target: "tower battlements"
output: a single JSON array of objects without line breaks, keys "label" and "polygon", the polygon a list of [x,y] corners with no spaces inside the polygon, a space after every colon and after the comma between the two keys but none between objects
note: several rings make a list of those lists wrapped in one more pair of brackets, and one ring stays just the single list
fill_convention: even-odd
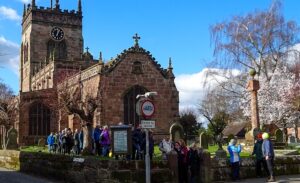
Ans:
[{"label": "tower battlements", "polygon": [[55,24],[60,25],[74,26],[78,26],[81,27],[82,25],[82,17],[81,4],[81,0],[78,1],[78,10],[70,10],[66,9],[62,10],[60,7],[59,2],[60,1],[56,0],[56,4],[53,8],[51,1],[51,5],[50,7],[38,6],[36,5],[34,0],[32,0],[32,3],[27,5],[27,8],[25,4],[24,7],[23,18],[22,22],[23,30],[24,31],[31,20],[33,22],[47,24],[51,25]]}]

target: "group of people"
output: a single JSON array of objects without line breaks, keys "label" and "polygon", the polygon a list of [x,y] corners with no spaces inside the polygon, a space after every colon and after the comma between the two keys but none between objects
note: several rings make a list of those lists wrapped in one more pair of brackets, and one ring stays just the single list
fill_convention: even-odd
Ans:
[{"label": "group of people", "polygon": [[[69,128],[66,128],[60,132],[56,133],[51,132],[47,139],[48,148],[49,152],[65,154],[75,153],[73,154],[79,155],[83,149],[84,141],[84,133],[82,129],[80,131],[76,128],[74,132]],[[93,147],[95,154],[101,155],[104,156],[108,156],[110,147],[110,139],[108,130],[108,126],[103,126],[103,128],[99,126],[96,126],[93,131],[93,135],[92,137],[93,143]]]},{"label": "group of people", "polygon": [[159,145],[159,149],[162,153],[162,159],[167,161],[168,155],[173,149],[177,154],[178,168],[178,175],[179,183],[193,183],[197,181],[200,177],[199,178],[200,163],[202,159],[201,157],[201,153],[199,147],[198,149],[195,143],[194,143],[189,147],[188,147],[183,139],[180,139],[174,143],[167,137],[161,141]]},{"label": "group of people", "polygon": [[70,154],[72,150],[73,150],[75,154],[79,154],[80,150],[80,142],[83,142],[83,133],[81,130],[80,132],[76,129],[73,134],[72,129],[68,128],[66,128],[60,132],[56,133],[51,132],[47,139],[47,141],[49,152],[59,153],[64,154]]},{"label": "group of people", "polygon": [[[256,142],[255,142],[253,150],[252,155],[254,155],[256,159],[256,172],[258,177],[262,177],[263,175],[261,168],[263,164],[263,166],[265,171],[268,176],[267,181],[271,182],[275,181],[274,172],[273,174],[274,159],[275,155],[274,153],[274,149],[272,143],[269,138],[269,134],[267,133],[258,133],[256,137]],[[237,140],[235,139],[231,139],[228,148],[227,148],[230,155],[230,160],[232,171],[232,178],[234,181],[240,179],[239,172],[240,166],[239,168],[240,160],[241,145],[237,145]]]},{"label": "group of people", "polygon": [[[187,147],[185,141],[181,139],[173,143],[170,138],[166,136],[159,144],[159,149],[162,153],[162,160],[168,160],[168,155],[171,151],[175,151],[177,154],[179,183],[192,183],[196,181],[197,177],[199,177],[199,173],[201,158],[201,151],[194,142],[190,147]],[[82,130],[78,131],[77,128],[74,132],[69,128],[67,128],[58,133],[52,133],[48,136],[47,141],[50,152],[69,154],[72,152],[77,155],[80,154],[83,149],[84,135]],[[255,155],[256,159],[256,170],[257,176],[262,177],[262,172],[261,167],[263,166],[268,176],[268,182],[275,181],[273,170],[274,162],[274,149],[272,143],[270,142],[268,133],[258,133],[254,147],[252,155]],[[107,156],[109,155],[110,146],[111,142],[109,133],[108,126],[96,126],[93,131],[93,137],[92,135],[94,153],[98,155]],[[132,155],[126,157],[127,159],[138,160],[144,159],[146,147],[146,135],[139,126],[132,130]],[[236,139],[231,139],[227,149],[230,156],[230,162],[232,170],[232,180],[239,180],[240,178],[239,172],[240,168],[240,159],[241,145],[238,145]],[[153,134],[150,130],[149,135],[149,152],[150,158],[152,161],[154,150],[154,143]]]}]

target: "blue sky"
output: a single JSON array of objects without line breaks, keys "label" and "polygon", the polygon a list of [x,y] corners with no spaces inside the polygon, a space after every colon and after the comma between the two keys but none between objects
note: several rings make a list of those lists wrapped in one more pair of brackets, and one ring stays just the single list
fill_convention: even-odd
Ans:
[{"label": "blue sky", "polygon": [[[270,0],[162,0],[112,0],[108,1],[90,0],[82,0],[83,8],[83,32],[85,47],[88,46],[95,59],[98,58],[99,51],[102,51],[104,60],[107,60],[133,45],[132,37],[136,32],[141,36],[140,45],[151,52],[158,62],[165,68],[168,66],[168,58],[172,56],[174,72],[177,77],[176,85],[181,93],[190,92],[188,95],[197,94],[201,89],[199,84],[207,63],[212,59],[213,50],[210,41],[209,27],[215,23],[230,19],[233,15],[243,15],[256,10],[263,10],[267,9],[272,1]],[[0,0],[0,51],[7,49],[8,51],[5,56],[0,56],[0,78],[12,87],[15,92],[19,91],[18,73],[18,47],[21,37],[21,28],[20,24],[23,10],[23,4],[32,0]],[[299,11],[300,9],[300,1],[296,0],[283,0],[283,11],[284,15],[287,20],[295,20],[299,25],[300,21]],[[77,9],[77,0],[60,0],[61,9]],[[46,7],[50,6],[50,0],[36,0],[37,5]],[[191,91],[184,91],[186,83],[194,87],[189,87]],[[195,82],[185,82],[188,80]]]}]

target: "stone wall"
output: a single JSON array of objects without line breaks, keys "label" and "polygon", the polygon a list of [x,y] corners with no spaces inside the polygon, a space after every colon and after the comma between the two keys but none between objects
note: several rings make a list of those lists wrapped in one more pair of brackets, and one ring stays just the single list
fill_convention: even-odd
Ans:
[{"label": "stone wall", "polygon": [[[294,155],[296,156],[288,156],[276,157],[275,162],[274,172],[275,176],[282,175],[296,174],[300,174],[300,156]],[[231,167],[230,166],[229,159],[209,159],[210,162],[206,162],[206,164],[211,167],[209,167],[211,171],[209,176],[211,181],[219,181],[230,180]],[[241,179],[250,178],[256,177],[255,160],[256,159],[253,157],[248,158],[242,158],[241,162],[240,171],[240,175]],[[265,173],[263,169],[261,170]]]},{"label": "stone wall", "polygon": [[[11,169],[19,170],[26,173],[61,180],[68,182],[80,183],[84,182],[125,183],[140,183],[145,182],[145,173],[144,169],[145,165],[143,161],[127,161],[105,160],[101,160],[96,157],[77,157],[40,153],[34,153],[14,151],[4,151],[0,150],[0,167]],[[204,160],[201,166],[201,171],[199,174],[203,182],[213,182],[230,180],[230,173],[231,171],[228,159],[211,159],[209,153],[204,154]],[[276,157],[274,171],[276,176],[281,175],[300,174],[300,156]],[[176,172],[170,170],[166,161],[152,161],[151,177],[152,183],[160,183],[175,182],[176,176]],[[242,179],[256,177],[255,164],[255,158],[243,158],[241,162],[241,170],[240,174]]]},{"label": "stone wall", "polygon": [[[115,183],[141,183],[145,182],[145,172],[144,168],[145,166],[144,161],[128,161],[106,160],[100,160],[96,157],[78,157],[66,156],[57,154],[35,153],[12,151],[4,151],[0,150],[0,167],[19,170],[26,173],[46,177],[53,179],[63,180],[65,182],[80,183],[84,182]],[[172,177],[166,161],[152,161],[151,180],[152,183],[157,183],[172,182]]]}]

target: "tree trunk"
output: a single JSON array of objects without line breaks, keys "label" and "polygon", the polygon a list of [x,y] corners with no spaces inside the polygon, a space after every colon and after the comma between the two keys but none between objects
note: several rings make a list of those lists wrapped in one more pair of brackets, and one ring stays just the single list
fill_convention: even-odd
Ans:
[{"label": "tree trunk", "polygon": [[223,138],[223,135],[219,134],[218,136],[217,134],[215,139],[218,146],[218,150],[223,150],[222,144],[223,146],[222,142]]},{"label": "tree trunk", "polygon": [[218,146],[218,150],[223,150],[222,144],[223,143],[219,141],[217,142]]},{"label": "tree trunk", "polygon": [[4,131],[2,137],[2,141],[1,148],[2,146],[3,150],[6,150],[7,149],[8,135],[7,137],[8,134],[7,133],[9,129],[10,128],[5,125],[4,128],[5,126]]},{"label": "tree trunk", "polygon": [[89,155],[87,154],[93,154],[93,140],[92,138],[93,128],[91,123],[86,123],[86,125],[83,125],[82,130],[83,128],[83,154]]},{"label": "tree trunk", "polygon": [[298,138],[299,140],[298,135],[298,127],[299,117],[298,119],[295,123],[294,126],[295,134],[296,142],[298,142]]},{"label": "tree trunk", "polygon": [[6,150],[6,131],[5,129],[4,134],[3,132],[1,139],[2,137],[1,142],[1,148],[4,150]]},{"label": "tree trunk", "polygon": [[285,144],[287,144],[288,140],[288,132],[286,126],[287,125],[284,125],[283,132],[284,138],[283,139]]}]

